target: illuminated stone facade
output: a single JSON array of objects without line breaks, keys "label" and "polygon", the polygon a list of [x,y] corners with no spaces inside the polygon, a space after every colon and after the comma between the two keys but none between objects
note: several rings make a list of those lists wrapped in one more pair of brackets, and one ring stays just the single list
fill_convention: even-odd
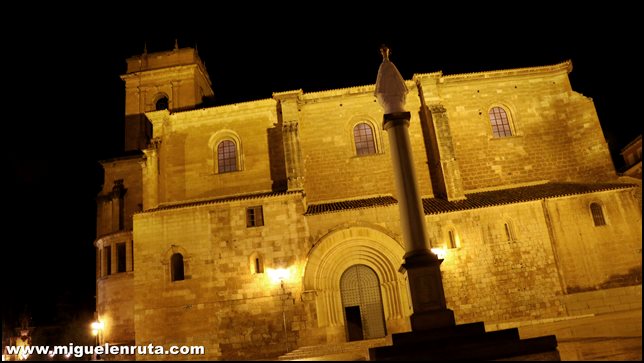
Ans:
[{"label": "illuminated stone facade", "polygon": [[[126,155],[102,162],[105,172],[104,187],[98,198],[97,263],[97,310],[106,325],[102,340],[112,343],[147,345],[204,345],[207,352],[201,359],[255,359],[275,357],[299,346],[348,341],[351,326],[361,325],[364,333],[381,319],[386,334],[409,330],[410,301],[405,274],[399,270],[404,254],[388,142],[382,127],[383,114],[374,97],[374,85],[309,93],[294,91],[276,93],[269,99],[205,108],[202,101],[213,94],[208,76],[194,49],[186,48],[129,58],[126,75]],[[641,285],[641,187],[618,182],[592,100],[572,90],[568,77],[573,65],[566,61],[558,65],[457,75],[417,74],[408,83],[407,107],[411,112],[410,136],[431,246],[447,248],[442,268],[448,308],[454,311],[457,323],[480,321],[497,324],[562,317],[570,313],[566,305],[574,294],[615,287]],[[378,276],[378,288],[356,287],[380,300],[376,313],[366,304],[349,303],[349,292],[340,288],[346,272],[354,265],[366,265]],[[269,276],[279,268],[291,273],[280,283]],[[352,321],[355,310],[363,317]],[[159,359],[140,355],[136,359]],[[575,314],[584,312],[575,304]]]}]

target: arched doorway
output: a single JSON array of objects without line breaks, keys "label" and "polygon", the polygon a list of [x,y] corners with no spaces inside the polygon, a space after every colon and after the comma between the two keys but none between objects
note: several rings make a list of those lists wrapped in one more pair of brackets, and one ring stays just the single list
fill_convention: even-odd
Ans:
[{"label": "arched doorway", "polygon": [[377,274],[369,266],[358,264],[350,267],[342,274],[340,281],[341,298],[345,317],[345,324],[347,337],[347,341],[378,338],[386,336],[383,307],[379,280]]}]

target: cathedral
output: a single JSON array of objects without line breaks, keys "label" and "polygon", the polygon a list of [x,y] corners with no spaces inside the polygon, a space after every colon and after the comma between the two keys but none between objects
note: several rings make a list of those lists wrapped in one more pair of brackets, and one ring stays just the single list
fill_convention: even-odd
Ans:
[{"label": "cathedral", "polygon": [[[374,84],[307,93],[299,90],[272,93],[272,98],[208,107],[214,89],[207,71],[195,48],[176,48],[170,51],[143,54],[127,59],[127,70],[121,77],[125,86],[125,149],[122,155],[101,162],[105,181],[97,199],[96,311],[104,329],[98,334],[102,345],[204,346],[206,353],[196,359],[219,360],[271,359],[301,347],[382,338],[394,333],[409,331],[412,306],[406,271],[401,268],[405,254],[389,142],[383,129],[383,112],[374,95]],[[430,245],[440,259],[446,302],[458,324],[479,321],[495,326],[559,319],[587,313],[629,308],[627,300],[610,297],[641,294],[641,181],[616,174],[592,99],[573,90],[568,77],[573,63],[566,61],[560,64],[462,74],[424,73],[404,81],[408,91],[406,107],[411,113],[409,132],[413,159]],[[178,356],[149,356],[136,354],[125,359],[186,359]]]}]

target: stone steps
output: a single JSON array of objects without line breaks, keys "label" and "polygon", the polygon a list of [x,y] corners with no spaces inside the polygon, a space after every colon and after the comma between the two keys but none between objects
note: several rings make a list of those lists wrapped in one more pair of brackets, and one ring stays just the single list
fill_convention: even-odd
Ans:
[{"label": "stone steps", "polygon": [[278,360],[288,361],[291,360],[302,360],[345,361],[368,360],[369,356],[369,349],[375,347],[384,346],[392,343],[390,336],[381,338],[357,341],[301,347],[297,349],[279,357]]}]

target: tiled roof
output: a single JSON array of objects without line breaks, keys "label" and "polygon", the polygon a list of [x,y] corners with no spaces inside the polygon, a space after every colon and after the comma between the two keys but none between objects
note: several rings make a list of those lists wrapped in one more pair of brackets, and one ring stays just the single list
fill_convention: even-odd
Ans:
[{"label": "tiled roof", "polygon": [[313,204],[308,205],[305,215],[318,214],[350,209],[356,209],[390,205],[397,204],[397,200],[391,196],[380,196],[376,197],[353,200],[348,200],[336,202]]},{"label": "tiled roof", "polygon": [[552,198],[610,190],[627,188],[636,186],[632,184],[610,183],[606,184],[582,183],[548,183],[544,184],[505,189],[467,194],[465,200],[455,201],[448,201],[443,199],[433,198],[429,198],[423,199],[424,214],[437,214],[455,211],[473,209],[514,203],[530,201],[547,198]]},{"label": "tiled roof", "polygon": [[172,204],[165,204],[153,209],[146,210],[138,213],[146,213],[164,210],[198,206],[222,203],[234,201],[267,198],[302,193],[298,191],[283,191],[281,192],[267,192],[232,196],[202,200],[197,200]]},{"label": "tiled roof", "polygon": [[[542,184],[490,191],[466,194],[467,199],[458,201],[449,201],[437,198],[424,198],[422,201],[425,214],[437,214],[463,210],[474,209],[530,201],[547,198],[551,198],[596,192],[607,190],[622,189],[637,186],[633,184],[613,183],[594,184],[590,183],[547,183]],[[354,209],[384,206],[397,204],[397,200],[391,196],[381,196],[369,198],[308,205],[305,215],[312,215]]]}]

